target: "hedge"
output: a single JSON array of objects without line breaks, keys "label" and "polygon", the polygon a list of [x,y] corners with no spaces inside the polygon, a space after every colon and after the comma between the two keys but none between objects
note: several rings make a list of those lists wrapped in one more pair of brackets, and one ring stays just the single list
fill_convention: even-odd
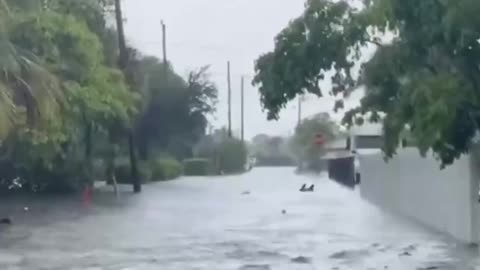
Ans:
[{"label": "hedge", "polygon": [[176,160],[172,158],[161,158],[154,160],[151,164],[150,168],[152,173],[151,178],[152,181],[163,181],[175,179],[181,175],[183,170],[182,164]]},{"label": "hedge", "polygon": [[210,160],[208,159],[201,158],[197,158],[195,159],[190,159],[184,160],[183,164],[184,168],[184,174],[187,176],[206,176],[212,174],[212,164]]}]

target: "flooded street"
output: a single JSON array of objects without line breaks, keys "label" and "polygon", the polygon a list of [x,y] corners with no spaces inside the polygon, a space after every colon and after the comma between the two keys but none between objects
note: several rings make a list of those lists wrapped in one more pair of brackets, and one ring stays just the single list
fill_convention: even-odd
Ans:
[{"label": "flooded street", "polygon": [[[276,269],[280,270],[315,269],[476,269],[478,251],[453,242],[447,238],[428,231],[421,227],[385,213],[361,200],[356,192],[348,191],[321,177],[296,176],[291,168],[256,169],[246,175],[212,178],[185,178],[175,181],[145,186],[143,194],[136,196],[125,192],[118,201],[110,191],[97,193],[90,208],[84,208],[78,200],[59,198],[49,199],[7,200],[0,204],[1,215],[13,215],[14,226],[0,228],[0,269],[54,269],[63,270],[86,269],[178,270],[201,269],[235,270]],[[316,183],[316,193],[301,193],[297,191],[303,183]],[[29,207],[29,211],[22,211],[23,207]],[[250,191],[248,195],[241,194]]]}]

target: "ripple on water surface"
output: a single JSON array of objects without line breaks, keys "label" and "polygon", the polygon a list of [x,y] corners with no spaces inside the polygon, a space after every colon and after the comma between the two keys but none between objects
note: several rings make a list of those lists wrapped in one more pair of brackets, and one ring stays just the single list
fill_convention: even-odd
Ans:
[{"label": "ripple on water surface", "polygon": [[[438,269],[471,269],[476,264],[477,250],[453,244],[441,236],[429,232],[418,226],[380,211],[361,200],[357,193],[342,188],[322,177],[297,176],[291,168],[256,169],[245,175],[209,178],[189,178],[146,186],[142,195],[136,196],[124,192],[118,202],[110,192],[98,192],[90,209],[84,209],[76,199],[56,198],[52,199],[32,198],[3,201],[0,205],[0,215],[13,216],[14,224],[11,228],[0,228],[0,269],[107,270],[131,269],[136,270],[160,269],[165,270],[254,270],[259,269],[292,270],[299,269],[380,269],[401,270],[434,267]],[[306,194],[297,192],[302,183],[315,183],[317,192]],[[28,214],[20,210],[29,205]]]}]

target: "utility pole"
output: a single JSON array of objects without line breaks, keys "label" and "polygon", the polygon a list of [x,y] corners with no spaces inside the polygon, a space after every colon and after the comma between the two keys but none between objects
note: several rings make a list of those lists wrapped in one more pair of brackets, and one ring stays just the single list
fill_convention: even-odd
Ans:
[{"label": "utility pole", "polygon": [[230,61],[228,61],[227,64],[227,74],[228,92],[228,136],[231,137],[232,137],[232,122],[231,99],[231,76],[230,71],[231,73],[230,66]]},{"label": "utility pole", "polygon": [[[116,23],[118,34],[119,58],[119,67],[125,75],[127,82],[133,88],[134,85],[133,76],[128,68],[129,60],[129,55],[127,49],[124,30],[122,9],[120,0],[115,0],[115,13]],[[133,190],[136,194],[141,192],[141,180],[138,174],[137,158],[135,150],[135,143],[134,132],[131,128],[129,131],[128,138],[129,153],[131,169],[131,176],[133,184]]]},{"label": "utility pole", "polygon": [[297,126],[301,126],[300,125],[302,121],[302,110],[303,96],[299,96],[298,101],[298,122]]},{"label": "utility pole", "polygon": [[242,75],[241,80],[241,139],[243,143],[244,141],[244,78]]},{"label": "utility pole", "polygon": [[166,30],[166,26],[162,19],[161,23],[162,29],[162,39],[163,51],[164,77],[167,87],[168,85],[168,66],[167,51]]}]

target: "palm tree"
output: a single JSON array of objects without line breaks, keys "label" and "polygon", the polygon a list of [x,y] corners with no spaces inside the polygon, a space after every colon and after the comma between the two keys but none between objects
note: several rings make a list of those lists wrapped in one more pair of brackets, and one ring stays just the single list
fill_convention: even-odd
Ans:
[{"label": "palm tree", "polygon": [[54,116],[59,104],[58,102],[62,99],[61,87],[57,79],[42,63],[42,62],[33,52],[23,49],[12,41],[9,36],[12,26],[17,23],[16,19],[19,11],[11,11],[5,0],[0,0],[0,113],[0,142],[18,126],[27,125],[31,127],[41,122],[41,120],[49,119]]}]

